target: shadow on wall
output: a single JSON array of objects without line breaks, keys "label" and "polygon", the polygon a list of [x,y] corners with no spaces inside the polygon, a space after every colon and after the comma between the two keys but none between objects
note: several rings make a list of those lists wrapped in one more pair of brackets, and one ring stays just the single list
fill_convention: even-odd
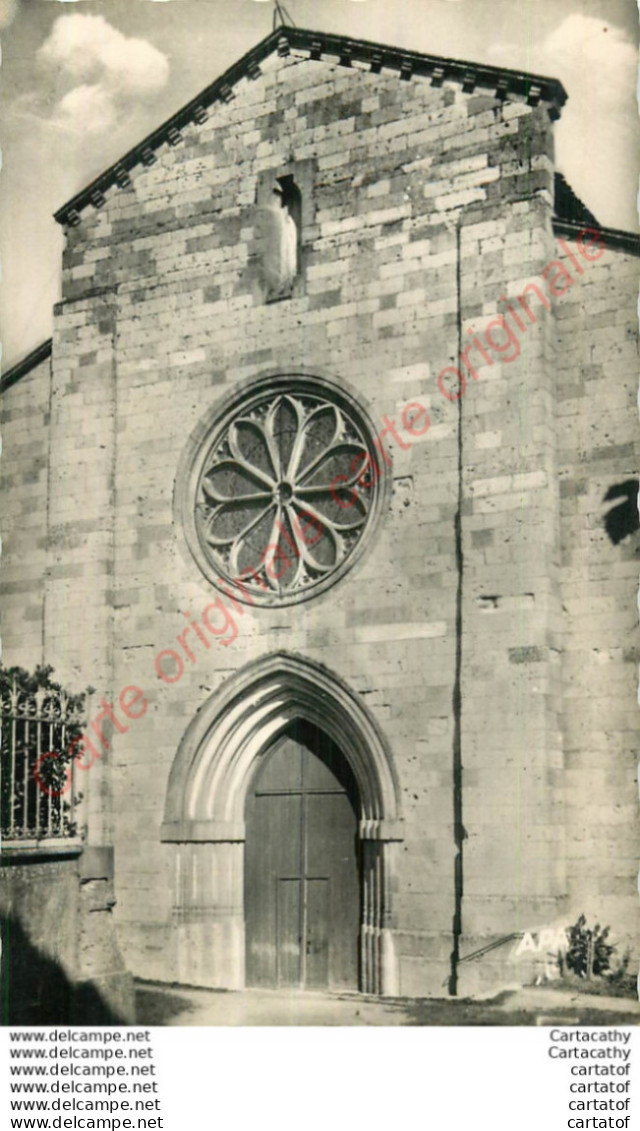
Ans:
[{"label": "shadow on wall", "polygon": [[94,986],[89,983],[71,983],[60,965],[32,945],[19,921],[11,916],[1,916],[0,925],[2,953],[0,985],[1,999],[1,1025],[50,1025],[71,1024],[118,1025],[128,1023],[107,1006]]},{"label": "shadow on wall", "polygon": [[638,489],[639,485],[637,479],[630,479],[610,487],[605,496],[603,502],[607,503],[617,499],[622,500],[607,512],[604,518],[604,524],[608,537],[614,545],[618,545],[623,539],[637,531],[640,527],[640,521],[638,513]]}]

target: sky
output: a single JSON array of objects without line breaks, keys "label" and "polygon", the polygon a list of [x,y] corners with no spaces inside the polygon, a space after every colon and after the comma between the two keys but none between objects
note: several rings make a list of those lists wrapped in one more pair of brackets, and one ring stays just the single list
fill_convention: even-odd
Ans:
[{"label": "sky", "polygon": [[[272,29],[273,0],[0,0],[0,143],[3,151],[0,178],[0,331],[3,372],[51,335],[52,307],[60,296],[60,261],[64,234],[51,215],[62,204],[202,89]],[[639,231],[636,200],[640,162],[640,126],[636,94],[639,24],[636,0],[283,0],[297,26],[336,32],[439,55],[541,73],[561,79],[570,97],[555,131],[557,167],[604,226]]]}]

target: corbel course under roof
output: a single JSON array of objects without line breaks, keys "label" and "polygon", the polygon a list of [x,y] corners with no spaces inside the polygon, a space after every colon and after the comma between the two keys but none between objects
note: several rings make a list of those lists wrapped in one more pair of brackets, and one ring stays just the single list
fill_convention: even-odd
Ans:
[{"label": "corbel course under roof", "polygon": [[129,173],[137,165],[147,165],[155,161],[154,150],[164,143],[179,144],[181,128],[206,121],[208,107],[217,102],[228,103],[234,96],[234,87],[243,77],[253,81],[260,76],[260,63],[275,52],[284,57],[292,50],[308,52],[308,59],[331,58],[348,69],[355,62],[368,66],[371,72],[380,73],[383,68],[397,72],[399,78],[408,81],[418,76],[429,79],[438,87],[445,81],[459,82],[465,91],[480,88],[492,90],[500,100],[512,95],[524,97],[530,105],[547,104],[551,118],[557,119],[568,97],[562,85],[555,79],[513,70],[433,56],[338,35],[285,26],[277,28],[235,63],[222,75],[71,199],[54,214],[55,221],[63,225],[77,225],[80,221],[80,213],[87,205],[102,206],[105,191],[116,185],[125,188],[130,182]]}]

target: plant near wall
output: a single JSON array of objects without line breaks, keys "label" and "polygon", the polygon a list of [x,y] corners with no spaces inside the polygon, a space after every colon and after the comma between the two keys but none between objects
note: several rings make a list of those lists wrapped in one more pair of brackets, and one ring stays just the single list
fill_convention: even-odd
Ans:
[{"label": "plant near wall", "polygon": [[77,830],[72,810],[82,797],[70,787],[70,765],[74,756],[73,740],[81,738],[87,695],[91,692],[71,693],[52,677],[53,669],[51,665],[37,665],[32,672],[17,666],[7,668],[0,664],[0,828],[7,839],[49,836],[74,836]]},{"label": "plant near wall", "polygon": [[610,931],[609,927],[602,928],[598,922],[594,927],[588,927],[585,915],[580,915],[576,923],[568,929],[568,939],[569,943],[564,960],[567,969],[582,978],[590,980],[594,977],[608,974],[611,970],[611,958],[616,950],[615,946],[607,941]]}]

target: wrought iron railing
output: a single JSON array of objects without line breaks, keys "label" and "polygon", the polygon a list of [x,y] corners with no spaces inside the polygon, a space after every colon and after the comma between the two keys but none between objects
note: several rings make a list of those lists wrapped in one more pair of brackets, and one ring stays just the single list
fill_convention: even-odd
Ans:
[{"label": "wrought iron railing", "polygon": [[25,691],[15,683],[0,692],[0,755],[2,775],[0,781],[0,825],[3,842],[22,842],[75,837],[77,833],[77,805],[80,799],[76,790],[73,740],[78,738],[86,721],[84,709],[78,707],[78,698],[69,697],[64,691],[42,686],[35,691]]}]

